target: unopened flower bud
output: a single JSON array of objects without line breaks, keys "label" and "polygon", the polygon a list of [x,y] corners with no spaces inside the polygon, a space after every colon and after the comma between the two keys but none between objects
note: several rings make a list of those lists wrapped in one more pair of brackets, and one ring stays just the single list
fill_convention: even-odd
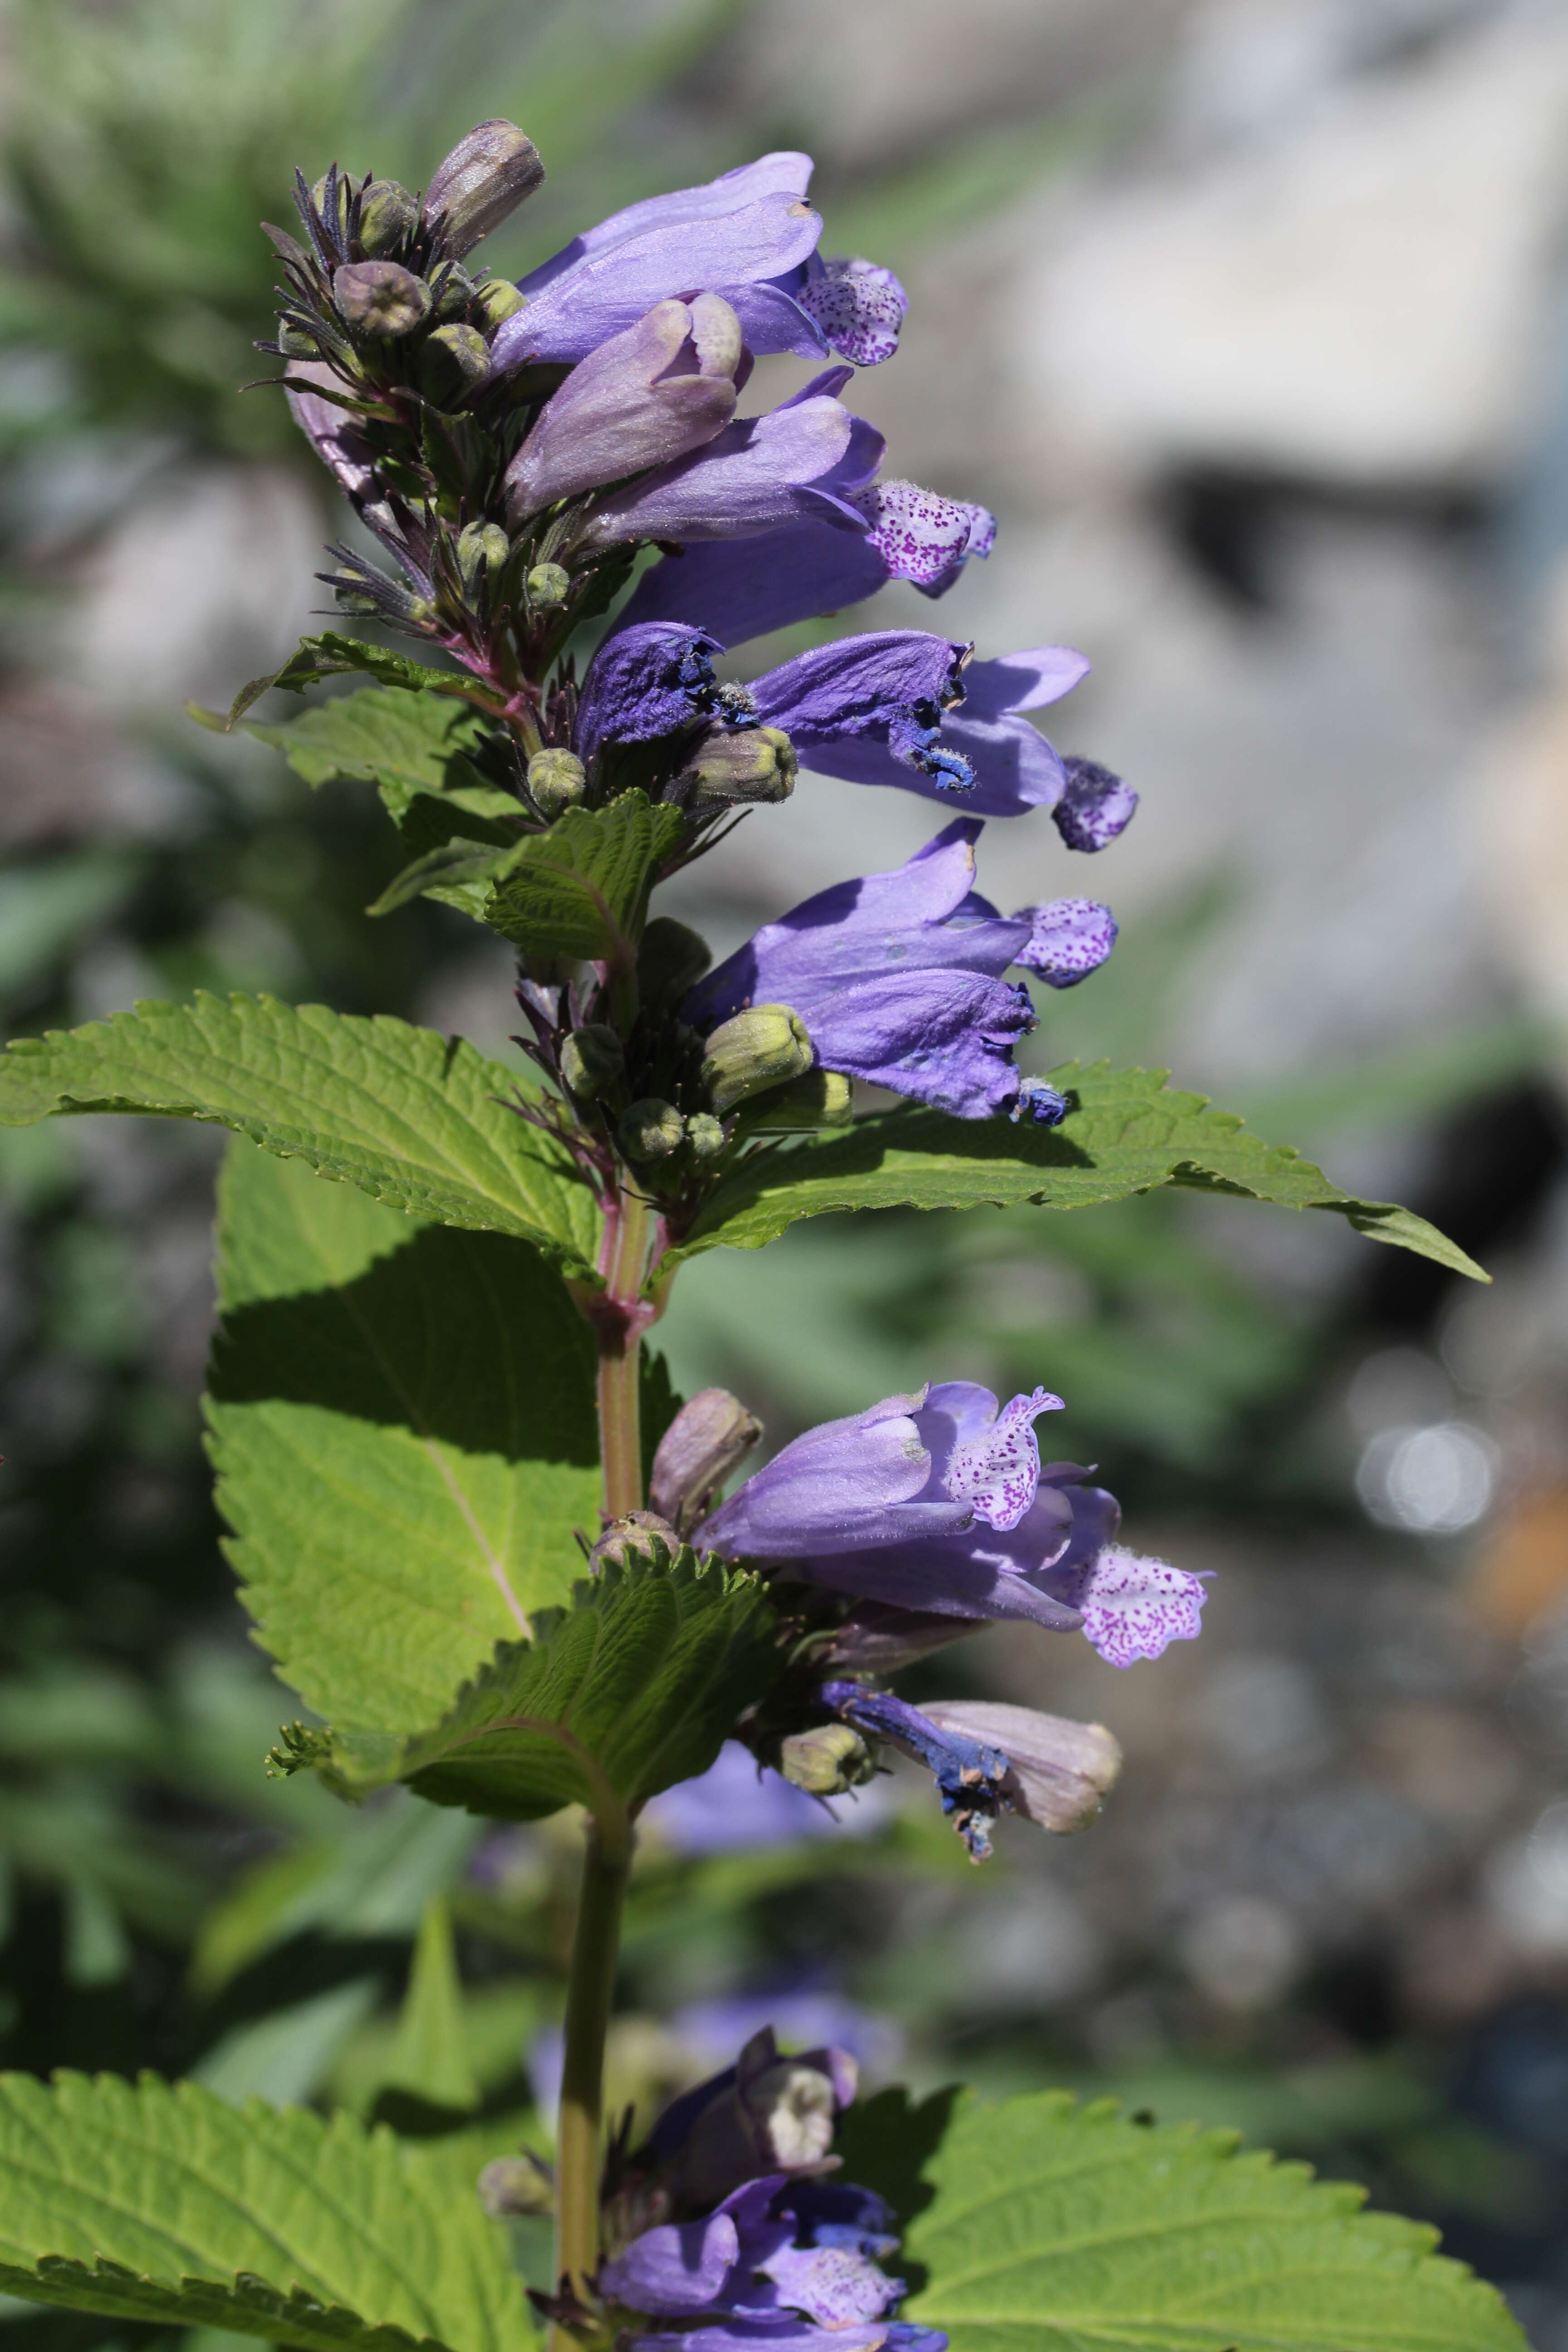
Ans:
[{"label": "unopened flower bud", "polygon": [[457,543],[457,554],[459,570],[466,586],[472,590],[482,565],[492,581],[497,577],[508,560],[511,547],[504,530],[495,523],[474,523],[463,528]]},{"label": "unopened flower bud", "polygon": [[486,327],[493,332],[509,318],[526,307],[527,299],[517,285],[503,278],[492,276],[480,281],[476,289],[476,298]]},{"label": "unopened flower bud", "polygon": [[484,2167],[479,2176],[478,2188],[481,2206],[492,2220],[514,2215],[542,2214],[552,2209],[555,2187],[549,2168],[533,2157],[524,2154],[497,2158]]},{"label": "unopened flower bud", "polygon": [[711,959],[710,948],[698,933],[674,918],[655,917],[646,925],[638,950],[637,971],[640,993],[648,1001],[680,1000],[707,970]]},{"label": "unopened flower bud", "polygon": [[441,268],[433,285],[434,316],[442,322],[464,320],[478,289],[474,282],[458,264],[450,264]]},{"label": "unopened flower bud", "polygon": [[363,190],[360,207],[359,241],[367,257],[384,257],[394,254],[416,225],[419,207],[407,189],[395,180],[370,180]]},{"label": "unopened flower bud", "polygon": [[438,327],[430,336],[422,354],[422,379],[430,396],[440,402],[460,397],[486,378],[489,366],[489,348],[478,330],[464,324],[448,324]]},{"label": "unopened flower bud", "polygon": [[345,174],[339,173],[335,174],[323,174],[313,185],[310,194],[317,213],[331,233],[334,226],[340,239],[345,236],[350,198],[350,184]]},{"label": "unopened flower bud", "polygon": [[584,800],[586,785],[585,771],[580,759],[564,748],[550,748],[531,755],[527,772],[528,790],[542,814],[550,822]]},{"label": "unopened flower bud", "polygon": [[563,565],[552,562],[545,562],[533,567],[527,575],[525,584],[531,604],[542,610],[552,609],[563,604],[572,588],[571,575]]},{"label": "unopened flower bud", "polygon": [[747,1134],[795,1132],[799,1130],[851,1124],[853,1113],[851,1082],[844,1074],[815,1068],[782,1087],[774,1088],[743,1107],[742,1115]]},{"label": "unopened flower bud", "polygon": [[716,1386],[700,1391],[682,1406],[661,1440],[654,1458],[649,1492],[653,1507],[677,1525],[692,1521],[762,1435],[762,1423],[731,1393]]},{"label": "unopened flower bud", "polygon": [[283,356],[290,358],[318,359],[321,355],[321,346],[315,336],[286,320],[280,320],[277,337],[279,352]]},{"label": "unopened flower bud", "polygon": [[722,1124],[709,1113],[698,1113],[689,1118],[687,1123],[687,1139],[694,1157],[700,1160],[711,1159],[723,1150],[726,1139]]},{"label": "unopened flower bud", "polygon": [[515,125],[502,119],[480,122],[448,153],[434,173],[425,198],[422,217],[426,226],[438,233],[444,253],[459,257],[502,224],[543,179],[545,172],[532,142]]},{"label": "unopened flower bud", "polygon": [[824,1797],[843,1794],[870,1780],[876,1770],[866,1742],[848,1724],[826,1724],[783,1738],[780,1748],[780,1769],[784,1778],[810,1794]]},{"label": "unopened flower bud", "polygon": [[613,1519],[588,1552],[589,1574],[601,1574],[607,1564],[626,1565],[633,1558],[646,1561],[654,1556],[655,1547],[661,1547],[672,1554],[679,1549],[679,1538],[675,1528],[656,1512],[637,1509]]},{"label": "unopened flower bud", "polygon": [[666,1100],[648,1097],[633,1103],[619,1121],[616,1138],[625,1155],[633,1161],[661,1160],[677,1151],[684,1139],[685,1123],[679,1111]]},{"label": "unopened flower bud", "polygon": [[568,1034],[562,1046],[560,1063],[562,1077],[572,1093],[587,1099],[596,1099],[620,1082],[625,1074],[624,1045],[616,1032],[606,1024],[595,1024],[583,1025]]},{"label": "unopened flower bud", "polygon": [[811,1067],[813,1050],[805,1025],[793,1010],[784,1005],[769,1004],[748,1008],[722,1024],[709,1036],[701,1073],[713,1111],[721,1117],[749,1097],[804,1074]]},{"label": "unopened flower bud", "polygon": [[683,776],[689,784],[692,804],[778,803],[789,797],[794,789],[798,762],[788,737],[783,730],[769,726],[737,729],[717,728],[701,742]]},{"label": "unopened flower bud", "polygon": [[379,259],[342,265],[333,274],[333,293],[338,309],[350,324],[367,335],[391,339],[407,334],[427,316],[432,299],[426,281],[395,261]]}]

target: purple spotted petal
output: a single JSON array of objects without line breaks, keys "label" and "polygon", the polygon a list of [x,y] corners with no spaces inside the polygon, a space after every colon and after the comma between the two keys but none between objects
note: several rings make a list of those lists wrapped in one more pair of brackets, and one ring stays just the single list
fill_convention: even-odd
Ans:
[{"label": "purple spotted petal", "polygon": [[1082,1613],[1086,1635],[1102,1658],[1123,1669],[1140,1659],[1156,1660],[1171,1642],[1196,1639],[1201,1632],[1201,1612],[1205,1597],[1203,1578],[1112,1544],[1097,1553],[1086,1567],[1060,1583],[1073,1586],[1072,1598]]},{"label": "purple spotted petal", "polygon": [[773,2282],[778,2304],[835,2330],[879,2318],[904,2295],[905,2282],[888,2276],[862,2253],[852,2247],[797,2247],[788,2245],[761,2265],[763,2274]]},{"label": "purple spotted petal", "polygon": [[1112,772],[1095,761],[1072,755],[1064,761],[1064,787],[1053,816],[1063,839],[1069,848],[1090,853],[1102,849],[1125,829],[1138,805],[1139,794]]},{"label": "purple spotted petal", "polygon": [[796,298],[833,349],[858,366],[871,366],[889,358],[897,350],[900,327],[908,308],[908,298],[893,272],[859,258],[829,258],[809,266],[805,281]]},{"label": "purple spotted petal", "polygon": [[867,518],[868,541],[881,557],[889,576],[910,581],[928,595],[937,596],[953,583],[970,556],[986,557],[994,545],[996,525],[991,513],[980,505],[948,499],[898,478],[871,485],[854,495],[853,502]]},{"label": "purple spotted petal", "polygon": [[711,659],[724,648],[701,631],[671,625],[648,625],[623,631],[605,642],[595,653],[584,679],[574,727],[574,750],[587,765],[605,741],[652,741],[689,727],[715,707],[717,692]]},{"label": "purple spotted petal", "polygon": [[[969,1502],[976,1517],[988,1527],[1005,1533],[1018,1525],[1034,1501],[1041,1467],[1033,1423],[1044,1412],[1063,1409],[1061,1399],[1038,1387],[1031,1394],[1015,1396],[985,1427],[960,1442],[944,1465],[944,1481],[949,1496]],[[932,1391],[933,1403],[942,1391]]]},{"label": "purple spotted petal", "polygon": [[1031,923],[1029,940],[1014,961],[1032,971],[1057,991],[1075,986],[1109,959],[1118,933],[1118,924],[1108,907],[1082,898],[1065,898],[1026,910]]}]

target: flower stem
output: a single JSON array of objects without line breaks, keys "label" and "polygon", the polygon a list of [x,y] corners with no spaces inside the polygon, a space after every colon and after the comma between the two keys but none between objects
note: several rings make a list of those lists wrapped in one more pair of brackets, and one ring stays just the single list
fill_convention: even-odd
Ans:
[{"label": "flower stem", "polygon": [[[579,2294],[598,2267],[605,2043],[611,2006],[623,1903],[634,1836],[624,1814],[618,1822],[597,1818],[589,1824],[570,1972],[565,2023],[564,2059],[557,2145],[557,2191],[554,2275],[557,2287],[566,2284]],[[560,2325],[552,2330],[552,2352],[565,2352],[574,2340]]]},{"label": "flower stem", "polygon": [[651,1237],[651,1204],[641,1195],[623,1188],[607,1215],[603,1270],[606,1286],[590,1307],[598,1348],[597,1400],[605,1514],[614,1518],[642,1507],[643,1498],[639,1404],[639,1358],[641,1335],[656,1312],[640,1296]]}]

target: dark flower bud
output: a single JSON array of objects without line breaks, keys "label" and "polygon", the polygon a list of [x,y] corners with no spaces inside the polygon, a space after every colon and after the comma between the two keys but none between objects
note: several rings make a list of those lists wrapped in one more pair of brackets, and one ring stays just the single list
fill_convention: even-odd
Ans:
[{"label": "dark flower bud", "polygon": [[622,1118],[617,1128],[617,1139],[626,1157],[633,1161],[661,1160],[677,1152],[685,1138],[685,1123],[679,1110],[666,1100],[648,1097],[633,1103]]},{"label": "dark flower bud", "polygon": [[429,312],[431,294],[426,282],[394,260],[371,260],[343,265],[333,273],[333,295],[339,310],[350,324],[367,335],[388,338],[404,336],[420,324]]},{"label": "dark flower bud", "polygon": [[695,931],[673,918],[659,916],[651,919],[646,926],[638,950],[637,966],[639,987],[644,997],[651,1000],[681,999],[707,970],[712,957],[706,942]]},{"label": "dark flower bud", "polygon": [[700,745],[682,778],[689,783],[692,803],[777,803],[788,798],[793,791],[798,764],[788,735],[773,727],[715,728]]},{"label": "dark flower bud", "polygon": [[532,142],[515,125],[502,119],[480,122],[456,145],[437,169],[426,194],[422,213],[423,223],[437,235],[444,253],[459,257],[502,224],[543,179],[545,171]]},{"label": "dark flower bud", "polygon": [[475,523],[467,526],[460,533],[457,544],[458,568],[466,586],[472,590],[482,565],[492,581],[500,572],[510,556],[510,544],[505,532],[495,523]]},{"label": "dark flower bud", "polygon": [[480,281],[476,289],[476,297],[485,326],[493,332],[509,318],[526,307],[527,299],[517,285],[503,278],[492,276]]},{"label": "dark flower bud", "polygon": [[695,1159],[703,1160],[715,1157],[724,1147],[726,1139],[722,1124],[709,1113],[699,1113],[688,1118],[687,1139]]},{"label": "dark flower bud", "polygon": [[396,180],[369,180],[361,194],[359,240],[367,257],[384,257],[395,252],[416,225],[418,215],[417,204],[408,191]]},{"label": "dark flower bud", "polygon": [[322,175],[314,184],[310,192],[312,204],[331,236],[335,231],[340,251],[345,239],[350,199],[350,184],[345,174],[336,173]]},{"label": "dark flower bud", "polygon": [[710,1499],[762,1435],[762,1423],[732,1395],[719,1387],[700,1391],[680,1409],[661,1440],[654,1458],[649,1493],[653,1507],[675,1524],[689,1523],[700,1516]]},{"label": "dark flower bud", "polygon": [[779,1768],[784,1778],[810,1794],[822,1797],[843,1794],[874,1778],[875,1768],[867,1742],[849,1725],[827,1724],[786,1737],[781,1741]]},{"label": "dark flower bud", "polygon": [[476,329],[459,323],[439,326],[430,336],[421,355],[423,385],[431,397],[441,403],[461,397],[487,376],[489,368],[489,349],[482,335]]},{"label": "dark flower bud", "polygon": [[563,748],[543,749],[531,757],[527,772],[528,789],[542,815],[551,821],[583,801],[586,785],[585,770],[574,753]]},{"label": "dark flower bud", "polygon": [[637,1509],[613,1520],[590,1549],[588,1559],[589,1574],[600,1574],[607,1564],[626,1565],[632,1559],[647,1559],[658,1543],[673,1553],[680,1544],[676,1529],[655,1512]]},{"label": "dark flower bud", "polygon": [[553,2208],[554,2183],[549,2168],[530,2154],[500,2157],[486,2165],[479,2175],[478,2187],[480,2203],[491,2220],[509,2216],[546,2213]]},{"label": "dark flower bud", "polygon": [[847,1125],[852,1120],[852,1087],[848,1077],[838,1072],[815,1069],[767,1093],[743,1108],[742,1115],[746,1134],[795,1132],[810,1129]]},{"label": "dark flower bud", "polygon": [[617,1033],[606,1024],[592,1024],[573,1030],[564,1040],[561,1051],[561,1075],[571,1092],[587,1099],[596,1099],[621,1082],[625,1069],[624,1047]]},{"label": "dark flower bud", "polygon": [[748,1008],[721,1024],[709,1037],[701,1074],[713,1110],[721,1117],[748,1097],[780,1085],[810,1070],[813,1054],[810,1037],[801,1018],[787,1006],[770,1004]]},{"label": "dark flower bud", "polygon": [[545,562],[533,567],[527,575],[525,585],[531,604],[541,610],[553,609],[563,604],[571,589],[571,575],[562,564]]}]

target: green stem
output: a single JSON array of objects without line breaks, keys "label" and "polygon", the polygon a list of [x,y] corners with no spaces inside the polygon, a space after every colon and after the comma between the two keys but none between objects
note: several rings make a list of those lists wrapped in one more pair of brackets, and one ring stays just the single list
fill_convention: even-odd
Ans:
[{"label": "green stem", "polygon": [[[617,1822],[595,1818],[587,1832],[580,1902],[573,1948],[565,2022],[564,2059],[557,2145],[555,2279],[558,2287],[566,2283],[580,2294],[598,2267],[600,2239],[604,2054],[612,2000],[622,1909],[633,1844],[631,1827],[623,1815]],[[574,2340],[560,2325],[552,2329],[552,2352],[564,2352]]]},{"label": "green stem", "polygon": [[638,1195],[624,1189],[607,1221],[605,1292],[594,1316],[598,1350],[597,1399],[605,1513],[613,1519],[643,1506],[639,1402],[639,1357],[641,1334],[653,1314],[641,1294],[651,1237],[651,1203]]}]

